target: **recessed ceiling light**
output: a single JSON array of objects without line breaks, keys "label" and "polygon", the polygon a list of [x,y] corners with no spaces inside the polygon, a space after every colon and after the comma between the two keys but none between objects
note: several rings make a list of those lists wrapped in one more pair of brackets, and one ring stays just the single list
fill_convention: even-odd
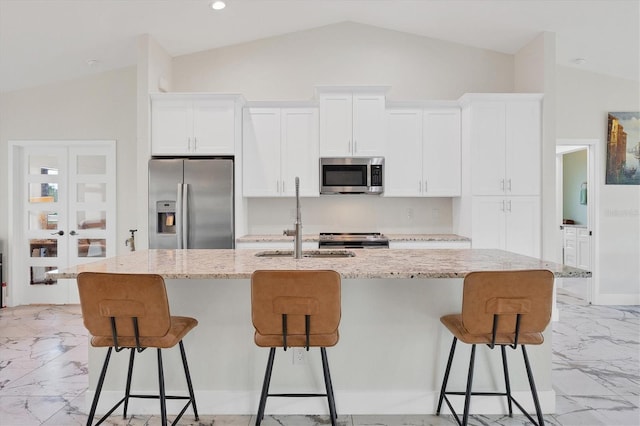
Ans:
[{"label": "recessed ceiling light", "polygon": [[226,7],[226,3],[224,1],[220,0],[216,0],[211,3],[211,8],[215,10],[221,10],[225,8]]},{"label": "recessed ceiling light", "polygon": [[96,67],[100,65],[101,64],[100,60],[96,59],[90,59],[88,60],[87,61],[87,65],[90,67]]},{"label": "recessed ceiling light", "polygon": [[576,58],[572,60],[573,63],[577,65],[582,65],[586,63],[587,62],[585,58]]}]

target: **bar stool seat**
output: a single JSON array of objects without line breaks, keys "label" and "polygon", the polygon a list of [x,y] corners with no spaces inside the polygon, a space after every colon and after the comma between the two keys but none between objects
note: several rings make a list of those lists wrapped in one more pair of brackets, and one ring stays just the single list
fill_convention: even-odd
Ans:
[{"label": "bar stool seat", "polygon": [[[88,426],[92,425],[113,349],[117,353],[125,349],[129,349],[129,361],[124,396],[95,425],[101,424],[119,407],[123,404],[123,418],[126,418],[130,398],[151,398],[159,400],[162,426],[167,424],[166,401],[170,399],[187,401],[172,424],[177,424],[189,406],[193,409],[196,421],[199,420],[192,383],[182,339],[198,324],[196,319],[188,317],[170,315],[165,283],[161,276],[153,274],[122,274],[85,272],[78,274],[77,280],[84,325],[92,336],[91,345],[95,347],[108,347],[87,421]],[[142,352],[148,348],[156,348],[159,390],[157,394],[131,394],[131,388],[135,354]],[[166,395],[164,381],[164,373],[161,350],[171,348],[177,345],[179,346],[189,396]]]}]

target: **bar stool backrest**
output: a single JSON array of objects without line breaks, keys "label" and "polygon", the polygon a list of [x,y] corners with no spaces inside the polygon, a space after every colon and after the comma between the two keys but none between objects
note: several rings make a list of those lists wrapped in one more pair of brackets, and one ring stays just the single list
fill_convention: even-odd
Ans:
[{"label": "bar stool backrest", "polygon": [[520,271],[491,271],[473,272],[466,275],[464,281],[462,312],[462,325],[471,334],[492,334],[495,314],[499,316],[496,333],[513,333],[516,329],[516,316],[520,313],[519,333],[540,333],[544,331],[551,319],[553,286],[554,278],[553,274],[547,270],[522,270]]},{"label": "bar stool backrest", "polygon": [[[277,343],[268,346],[288,346],[283,335],[300,337],[306,334],[305,316],[309,316],[309,346],[331,346],[338,342],[338,328],[341,316],[341,278],[337,272],[329,270],[259,270],[252,274],[251,287],[252,322],[256,330],[256,340],[257,344],[262,338],[269,338],[269,342],[274,342],[278,336]],[[300,339],[289,339],[289,346],[301,346],[293,343]],[[284,331],[283,322],[287,323]],[[333,339],[326,337],[334,335]],[[331,344],[325,343],[331,340]]]},{"label": "bar stool backrest", "polygon": [[168,334],[171,324],[168,300],[164,281],[161,276],[153,274],[123,274],[84,272],[77,275],[77,281],[84,324],[92,336],[109,338],[113,336],[111,317],[114,317],[118,337],[134,337],[135,333],[132,318],[137,318],[139,337],[161,337]]}]

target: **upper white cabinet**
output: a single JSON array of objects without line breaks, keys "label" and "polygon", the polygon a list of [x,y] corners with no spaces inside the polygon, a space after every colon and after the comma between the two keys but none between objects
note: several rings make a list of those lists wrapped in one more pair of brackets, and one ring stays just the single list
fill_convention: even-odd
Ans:
[{"label": "upper white cabinet", "polygon": [[460,143],[461,143],[460,108],[430,108],[426,109],[406,108],[387,108],[387,134],[385,162],[386,173],[385,184],[385,196],[402,196],[407,197],[422,196],[447,197],[460,195],[461,171]]},{"label": "upper white cabinet", "polygon": [[384,155],[385,129],[385,95],[378,93],[357,93],[340,91],[338,92],[323,92],[319,93],[320,115],[320,153],[321,157],[370,156],[377,156]]},{"label": "upper white cabinet", "polygon": [[243,120],[243,196],[248,197],[274,197],[295,195],[295,177],[300,177],[300,195],[305,196],[319,196],[318,117],[318,109],[311,107],[290,107],[284,108],[270,107],[244,108]]},{"label": "upper white cabinet", "polygon": [[234,155],[239,126],[236,114],[238,97],[233,95],[179,94],[159,94],[151,96],[151,155]]},{"label": "upper white cabinet", "polygon": [[541,103],[539,95],[507,95],[498,98],[488,96],[476,95],[464,101],[468,123],[471,154],[471,188],[473,195],[539,195],[541,184]]}]

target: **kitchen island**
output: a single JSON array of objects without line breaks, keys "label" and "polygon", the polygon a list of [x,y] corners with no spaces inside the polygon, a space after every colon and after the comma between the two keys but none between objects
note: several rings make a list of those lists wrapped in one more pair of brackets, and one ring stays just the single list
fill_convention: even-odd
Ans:
[{"label": "kitchen island", "polygon": [[[260,250],[143,250],[57,272],[56,278],[74,278],[81,271],[125,273],[158,273],[166,279],[172,314],[198,318],[199,326],[184,339],[199,409],[202,414],[250,414],[256,411],[268,350],[254,346],[250,309],[250,274],[257,269],[334,269],[343,277],[340,343],[328,351],[339,414],[407,414],[433,413],[452,337],[439,322],[440,316],[461,310],[462,278],[470,271],[484,270],[550,269],[557,277],[590,277],[590,272],[498,250],[458,249],[428,250],[356,250],[352,258],[319,258],[259,257]],[[271,391],[317,391],[322,389],[322,375],[318,351],[313,349],[294,363],[293,350],[277,352]],[[544,413],[555,411],[555,394],[551,385],[551,332],[549,327],[544,345],[529,350]],[[490,389],[503,381],[499,352],[479,348],[473,389]],[[295,414],[327,413],[326,402],[321,398],[288,399],[272,397],[267,404],[267,413]],[[127,355],[112,359],[113,366],[104,386],[99,410],[104,409],[121,397]],[[134,388],[148,390],[156,389],[155,359],[153,351],[145,351],[134,373]],[[520,354],[510,350],[513,394],[529,407],[528,386]],[[463,390],[466,376],[465,354],[469,350],[462,345],[452,371],[450,384]],[[506,407],[500,398],[475,399],[471,408],[473,413],[503,413]],[[90,390],[94,390],[105,350],[91,348],[89,354]],[[166,374],[167,390],[179,390],[185,387],[181,371],[177,367]],[[157,401],[132,401],[131,413],[157,412]],[[165,365],[179,365],[179,352],[167,352]],[[178,407],[168,404],[170,412]]]}]

